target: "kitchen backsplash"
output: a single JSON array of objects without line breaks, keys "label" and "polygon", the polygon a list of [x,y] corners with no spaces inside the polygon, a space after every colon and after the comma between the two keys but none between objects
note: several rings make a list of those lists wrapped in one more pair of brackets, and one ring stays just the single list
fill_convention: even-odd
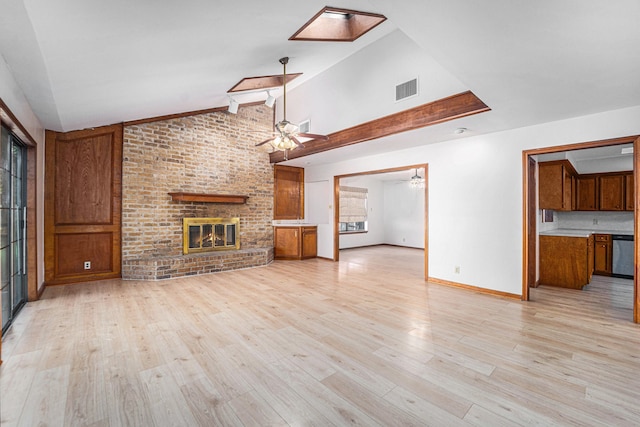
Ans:
[{"label": "kitchen backsplash", "polygon": [[543,223],[539,222],[539,231],[544,231],[556,229],[580,229],[596,231],[600,230],[617,231],[633,232],[634,228],[634,216],[633,212],[619,212],[599,211],[587,212],[583,211],[575,212],[564,212],[554,211],[554,221],[550,223]]}]

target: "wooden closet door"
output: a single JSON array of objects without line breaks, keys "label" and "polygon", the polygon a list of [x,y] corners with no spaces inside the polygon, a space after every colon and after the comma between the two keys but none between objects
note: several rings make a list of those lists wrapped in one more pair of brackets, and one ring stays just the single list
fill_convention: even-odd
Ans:
[{"label": "wooden closet door", "polygon": [[46,131],[45,196],[45,284],[59,284],[121,277],[121,215],[122,125],[114,125],[95,129],[62,133]]}]

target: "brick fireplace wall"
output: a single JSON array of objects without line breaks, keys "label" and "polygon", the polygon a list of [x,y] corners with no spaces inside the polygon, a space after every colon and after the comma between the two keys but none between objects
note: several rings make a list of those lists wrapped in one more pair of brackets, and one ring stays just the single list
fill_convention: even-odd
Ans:
[{"label": "brick fireplace wall", "polygon": [[[273,261],[273,168],[265,150],[254,146],[262,136],[256,130],[271,131],[273,124],[273,111],[264,105],[242,106],[236,115],[225,112],[215,112],[136,125],[125,126],[123,144],[122,277],[126,279],[143,279],[152,280],[262,265]],[[182,221],[183,217],[240,217],[241,250],[189,255],[182,255]],[[172,202],[169,192],[181,192],[248,195],[246,204],[225,204]]]}]

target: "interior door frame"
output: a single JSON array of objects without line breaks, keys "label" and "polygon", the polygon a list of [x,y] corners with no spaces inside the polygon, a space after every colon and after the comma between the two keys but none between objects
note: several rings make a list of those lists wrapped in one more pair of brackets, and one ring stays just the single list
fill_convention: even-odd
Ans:
[{"label": "interior door frame", "polygon": [[424,281],[428,280],[428,206],[428,194],[429,182],[428,163],[424,163],[391,168],[366,171],[334,176],[334,209],[333,232],[334,240],[333,257],[333,261],[338,262],[339,260],[339,199],[339,195],[340,179],[350,177],[371,175],[415,169],[424,169],[424,198],[425,202],[424,207],[424,272]]},{"label": "interior door frame", "polygon": [[[537,253],[537,238],[528,238],[536,231],[537,223],[531,224],[529,219],[534,213],[537,221],[537,198],[536,171],[531,169],[537,165],[533,156],[575,150],[633,143],[634,147],[633,161],[634,183],[634,280],[633,317],[634,323],[640,323],[640,279],[639,275],[640,253],[640,181],[637,174],[640,169],[640,136],[636,135],[625,137],[579,143],[522,151],[523,176],[523,264],[522,281],[522,301],[530,301],[529,288],[534,287],[536,283],[531,283],[531,277],[537,277],[538,257],[532,258],[531,254]],[[532,263],[529,259],[537,260]]]}]

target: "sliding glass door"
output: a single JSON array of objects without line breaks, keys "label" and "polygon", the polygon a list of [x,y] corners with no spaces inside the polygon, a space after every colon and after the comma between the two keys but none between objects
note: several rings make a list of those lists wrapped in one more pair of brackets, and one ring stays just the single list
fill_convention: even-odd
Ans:
[{"label": "sliding glass door", "polygon": [[27,299],[26,254],[26,157],[26,147],[6,127],[1,127],[0,138],[0,264],[0,284],[2,296],[2,330],[5,331]]}]

